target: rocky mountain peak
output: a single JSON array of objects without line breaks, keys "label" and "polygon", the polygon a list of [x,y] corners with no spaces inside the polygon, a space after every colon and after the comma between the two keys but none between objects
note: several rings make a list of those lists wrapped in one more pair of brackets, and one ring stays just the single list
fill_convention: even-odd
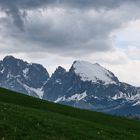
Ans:
[{"label": "rocky mountain peak", "polygon": [[140,105],[140,88],[135,87],[125,83],[120,82],[114,74],[110,71],[103,67],[97,63],[92,64],[92,63],[85,61],[74,61],[68,73],[63,67],[59,66],[52,75],[50,78],[46,69],[42,65],[34,63],[28,63],[20,59],[15,58],[12,56],[6,56],[0,63],[0,86],[5,88],[23,93],[32,96],[47,100],[72,106],[82,108],[100,111],[110,113],[121,114],[140,113],[139,107]]},{"label": "rocky mountain peak", "polygon": [[3,58],[3,61],[11,60],[15,60],[16,58],[10,55],[6,56]]},{"label": "rocky mountain peak", "polygon": [[65,73],[66,71],[66,69],[60,66],[59,65],[55,72],[56,73]]},{"label": "rocky mountain peak", "polygon": [[42,65],[33,63],[28,63],[20,59],[18,59],[12,56],[6,56],[0,63],[0,86],[6,88],[21,92],[26,94],[31,95],[38,96],[38,93],[40,93],[41,88],[46,81],[48,80],[49,76],[48,72],[47,71]]},{"label": "rocky mountain peak", "polygon": [[73,66],[72,64],[71,70],[73,70],[77,75],[81,77],[81,80],[86,81],[99,82],[99,81],[105,84],[116,84],[114,83],[118,82],[118,80],[116,76],[111,72],[106,69],[99,64],[97,63],[93,64],[89,62],[85,61],[74,61]]},{"label": "rocky mountain peak", "polygon": [[62,79],[63,75],[66,73],[66,69],[62,68],[64,67],[59,66],[58,67],[53,74],[52,73],[51,79]]}]

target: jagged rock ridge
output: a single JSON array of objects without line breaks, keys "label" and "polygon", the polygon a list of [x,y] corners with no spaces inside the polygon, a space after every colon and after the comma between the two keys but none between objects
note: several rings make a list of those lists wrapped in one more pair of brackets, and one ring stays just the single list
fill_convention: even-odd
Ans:
[{"label": "jagged rock ridge", "polygon": [[96,63],[94,64],[84,61],[74,61],[74,62],[68,72],[63,67],[59,66],[50,78],[46,69],[40,64],[28,63],[22,60],[15,58],[11,56],[6,56],[0,63],[0,86],[9,89],[23,93],[32,96],[47,100],[54,102],[68,105],[76,107],[81,108],[89,109],[109,113],[122,115],[135,114],[135,115],[140,114],[140,88],[138,88],[128,84],[120,82],[116,76],[111,72],[100,65]]},{"label": "jagged rock ridge", "polygon": [[43,87],[43,86],[48,79],[49,77],[49,75],[47,71],[42,65],[33,63],[28,63],[22,60],[14,58],[13,56],[7,56],[1,61],[0,62],[0,86],[5,88],[20,92],[25,94],[37,97],[42,98],[43,94],[44,94]]}]

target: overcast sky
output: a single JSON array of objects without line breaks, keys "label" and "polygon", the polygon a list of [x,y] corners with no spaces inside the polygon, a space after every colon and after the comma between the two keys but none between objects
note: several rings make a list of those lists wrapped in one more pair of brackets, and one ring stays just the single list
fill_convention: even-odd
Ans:
[{"label": "overcast sky", "polygon": [[68,69],[74,60],[86,60],[92,63],[99,63],[114,73],[120,80],[136,86],[140,86],[140,15],[140,0],[69,0],[0,0],[0,59],[7,55],[12,55],[30,62],[34,62],[43,64],[46,67],[50,74],[60,65]]}]

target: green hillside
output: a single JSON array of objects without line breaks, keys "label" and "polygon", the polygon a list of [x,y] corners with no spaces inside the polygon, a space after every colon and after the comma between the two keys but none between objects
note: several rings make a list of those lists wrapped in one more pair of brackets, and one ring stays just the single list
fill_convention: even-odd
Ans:
[{"label": "green hillside", "polygon": [[90,111],[77,109],[70,107],[52,103],[41,100],[31,97],[17,93],[12,92],[4,89],[0,89],[0,140],[140,140],[140,121],[131,120],[124,118],[120,117],[116,117],[109,115],[104,114]]}]

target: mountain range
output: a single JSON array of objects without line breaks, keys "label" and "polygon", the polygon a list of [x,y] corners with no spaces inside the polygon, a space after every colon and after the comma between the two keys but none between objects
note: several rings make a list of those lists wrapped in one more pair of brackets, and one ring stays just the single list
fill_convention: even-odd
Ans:
[{"label": "mountain range", "polygon": [[74,61],[71,67],[67,72],[65,68],[60,66],[56,69],[54,73],[50,76],[47,70],[42,65],[33,63],[29,63],[11,56],[6,56],[0,63],[0,87],[1,87],[15,91],[35,97],[46,100],[75,107],[84,109],[88,109],[111,114],[122,115],[140,115],[140,87],[136,87],[126,83],[120,82],[118,78],[110,71],[106,69],[99,64],[98,63],[92,64],[86,61]]}]

